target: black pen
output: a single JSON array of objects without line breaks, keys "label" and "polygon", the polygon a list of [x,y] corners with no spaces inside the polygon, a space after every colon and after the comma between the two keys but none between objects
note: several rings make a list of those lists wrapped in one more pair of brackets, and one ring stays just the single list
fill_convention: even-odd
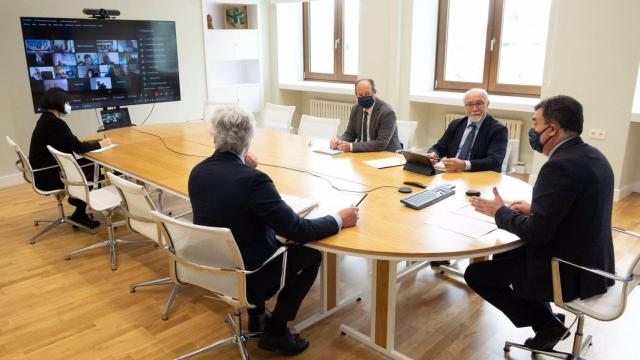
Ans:
[{"label": "black pen", "polygon": [[356,207],[358,207],[366,197],[367,197],[368,193],[365,193],[364,195],[358,202],[355,206]]}]

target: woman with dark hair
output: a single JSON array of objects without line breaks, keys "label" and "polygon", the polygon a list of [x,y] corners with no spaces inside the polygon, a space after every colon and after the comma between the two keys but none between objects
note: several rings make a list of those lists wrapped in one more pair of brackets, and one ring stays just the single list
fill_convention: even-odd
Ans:
[{"label": "woman with dark hair", "polygon": [[[71,131],[68,125],[61,118],[70,113],[71,109],[66,92],[59,88],[55,87],[46,91],[41,100],[40,105],[43,111],[32,134],[29,158],[31,165],[34,169],[39,169],[58,165],[53,156],[47,149],[47,144],[62,152],[80,154],[111,145],[111,140],[107,138],[97,141],[80,141]],[[56,167],[49,169],[35,172],[35,185],[44,190],[51,190],[65,188],[60,179],[60,169]],[[100,222],[91,220],[86,213],[86,202],[70,197],[68,202],[77,208],[70,219],[91,228],[99,226]],[[87,166],[83,168],[88,179],[93,179],[93,167]],[[81,166],[90,162],[84,158],[78,161]]]}]

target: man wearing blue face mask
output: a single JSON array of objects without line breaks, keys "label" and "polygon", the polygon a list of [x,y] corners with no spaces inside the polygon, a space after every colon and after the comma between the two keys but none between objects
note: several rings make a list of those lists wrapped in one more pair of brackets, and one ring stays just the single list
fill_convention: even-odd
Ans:
[{"label": "man wearing blue face mask", "polygon": [[355,104],[352,108],[347,128],[342,136],[332,139],[330,143],[331,148],[340,150],[346,152],[396,151],[402,149],[402,145],[399,140],[395,113],[391,106],[377,97],[376,93],[375,82],[371,79],[361,79],[355,82],[355,93],[358,98],[358,104]]},{"label": "man wearing blue face mask", "polygon": [[[551,275],[551,259],[555,257],[583,266],[611,272],[615,270],[611,228],[611,218],[613,194],[613,173],[609,163],[600,151],[582,141],[583,117],[581,104],[569,96],[560,95],[549,98],[536,105],[532,128],[529,132],[531,148],[548,156],[549,160],[542,167],[533,189],[532,202],[516,201],[507,207],[494,187],[494,200],[473,198],[469,202],[481,213],[494,217],[498,227],[518,235],[525,244],[520,248],[494,256],[493,260],[471,264],[464,273],[467,284],[486,300],[503,312],[516,327],[532,327],[536,336],[525,340],[525,345],[536,350],[551,350],[561,340],[568,336],[568,330],[563,324],[564,316],[553,315],[549,303],[553,298]],[[579,271],[560,266],[563,301],[571,301],[579,297],[583,299],[604,293],[614,282],[585,271]]]}]

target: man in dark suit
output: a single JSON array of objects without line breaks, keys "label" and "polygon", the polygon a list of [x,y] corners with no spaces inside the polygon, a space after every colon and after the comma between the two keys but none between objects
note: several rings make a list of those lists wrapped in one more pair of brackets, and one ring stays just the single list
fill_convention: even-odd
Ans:
[{"label": "man in dark suit", "polygon": [[[552,300],[551,259],[557,257],[580,265],[612,272],[615,268],[611,229],[611,217],[613,193],[613,173],[609,163],[600,151],[582,141],[580,137],[583,127],[582,105],[571,97],[562,95],[549,98],[536,105],[533,126],[529,133],[530,143],[534,150],[544,153],[549,159],[541,169],[533,189],[532,202],[516,201],[507,208],[495,187],[493,200],[471,198],[471,202],[477,211],[495,218],[497,226],[519,236],[525,244],[521,248],[495,256],[493,260],[471,264],[465,272],[466,283],[481,296],[504,313],[518,327],[532,326],[535,336],[524,341],[528,347],[541,350],[550,350],[562,339],[568,336],[568,330],[552,312],[548,302]],[[579,297],[583,299],[606,292],[613,282],[587,272],[561,267],[562,288],[564,301],[570,301]]]},{"label": "man in dark suit", "polygon": [[215,112],[209,121],[216,149],[213,155],[195,166],[190,175],[188,184],[195,224],[209,226],[229,228],[238,244],[246,268],[252,270],[260,267],[281,245],[275,236],[279,235],[294,243],[288,249],[285,285],[280,293],[272,314],[265,311],[265,301],[272,297],[280,287],[281,261],[273,261],[257,272],[247,277],[247,298],[256,308],[249,310],[249,331],[260,331],[265,328],[258,345],[262,348],[271,351],[279,351],[285,355],[294,355],[303,351],[309,346],[308,341],[288,331],[287,322],[294,319],[302,301],[316,278],[321,261],[321,254],[316,250],[301,245],[338,233],[342,227],[355,226],[358,216],[358,209],[354,207],[344,209],[335,214],[311,220],[301,218],[283,201],[269,176],[256,169],[257,162],[254,156],[247,153],[254,133],[254,122],[252,114],[236,107],[224,107]]},{"label": "man in dark suit", "polygon": [[493,171],[500,172],[508,142],[508,131],[505,125],[495,119],[486,112],[489,106],[488,95],[484,89],[471,89],[464,94],[464,102],[466,117],[455,120],[451,122],[438,142],[428,150],[428,156],[434,163],[443,157],[443,163],[447,171]]},{"label": "man in dark suit", "polygon": [[336,149],[346,152],[396,151],[402,149],[402,145],[399,140],[395,113],[391,106],[376,96],[377,91],[373,79],[361,79],[355,82],[355,93],[358,98],[358,104],[353,105],[350,116],[347,128],[342,136],[331,140],[330,147]]}]

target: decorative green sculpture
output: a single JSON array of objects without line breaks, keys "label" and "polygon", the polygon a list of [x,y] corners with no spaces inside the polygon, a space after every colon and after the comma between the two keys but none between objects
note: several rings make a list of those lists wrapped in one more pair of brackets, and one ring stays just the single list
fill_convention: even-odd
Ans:
[{"label": "decorative green sculpture", "polygon": [[236,7],[232,8],[226,9],[226,17],[227,23],[233,27],[238,28],[246,28],[246,20],[247,22],[246,12],[241,8]]}]

